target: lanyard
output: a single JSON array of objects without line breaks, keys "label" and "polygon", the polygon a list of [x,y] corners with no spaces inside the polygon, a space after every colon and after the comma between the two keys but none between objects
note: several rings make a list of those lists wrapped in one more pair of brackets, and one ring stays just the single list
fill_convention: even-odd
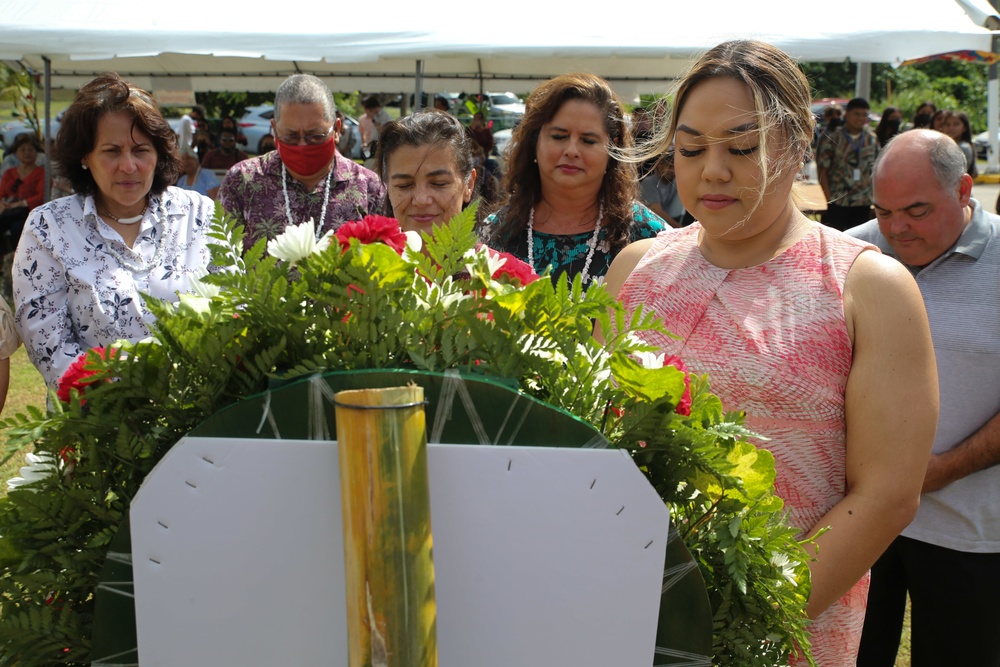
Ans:
[{"label": "lanyard", "polygon": [[855,155],[855,165],[860,165],[860,153],[865,145],[866,136],[863,128],[857,142],[852,139],[845,128],[841,128],[843,133]]}]

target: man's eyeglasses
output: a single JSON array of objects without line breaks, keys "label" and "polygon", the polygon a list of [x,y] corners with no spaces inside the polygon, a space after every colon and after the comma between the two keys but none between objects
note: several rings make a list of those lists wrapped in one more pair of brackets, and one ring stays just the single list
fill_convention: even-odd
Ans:
[{"label": "man's eyeglasses", "polygon": [[308,145],[316,145],[324,143],[333,133],[333,127],[328,132],[320,134],[308,134],[304,135],[292,134],[282,135],[277,137],[278,141],[290,145],[296,145],[304,143]]}]

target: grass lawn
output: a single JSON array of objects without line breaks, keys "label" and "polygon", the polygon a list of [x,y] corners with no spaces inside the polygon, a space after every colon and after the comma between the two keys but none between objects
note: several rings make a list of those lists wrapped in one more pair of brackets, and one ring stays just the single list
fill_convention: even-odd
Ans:
[{"label": "grass lawn", "polygon": [[[54,89],[52,91],[51,114],[53,118],[61,111],[70,105],[76,94],[76,90]],[[14,110],[13,104],[8,100],[4,100],[0,102],[0,123],[16,119],[13,114]],[[40,118],[44,116],[44,98],[43,91],[39,89],[35,92],[38,96],[38,114]]]},{"label": "grass lawn", "polygon": [[[27,407],[32,405],[44,410],[46,398],[46,389],[42,377],[29,361],[23,345],[11,358],[11,366],[10,383],[5,405],[2,413],[2,417],[9,417],[17,413],[25,412]],[[19,469],[24,463],[23,454],[15,456],[4,465],[0,467],[0,496],[5,495],[7,491],[6,480],[17,475]],[[6,444],[6,435],[0,431],[0,443]]]}]

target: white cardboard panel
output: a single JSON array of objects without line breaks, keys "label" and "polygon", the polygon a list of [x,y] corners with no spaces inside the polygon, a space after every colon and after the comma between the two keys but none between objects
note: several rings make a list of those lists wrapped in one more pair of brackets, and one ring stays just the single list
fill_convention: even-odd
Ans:
[{"label": "white cardboard panel", "polygon": [[[615,450],[430,445],[428,449],[435,556],[439,654],[441,667],[648,666],[652,661],[668,524],[668,511],[626,453]],[[178,665],[346,666],[346,624],[338,456],[335,442],[184,438],[149,475],[133,503],[131,513],[139,652],[142,667],[174,667]]]}]

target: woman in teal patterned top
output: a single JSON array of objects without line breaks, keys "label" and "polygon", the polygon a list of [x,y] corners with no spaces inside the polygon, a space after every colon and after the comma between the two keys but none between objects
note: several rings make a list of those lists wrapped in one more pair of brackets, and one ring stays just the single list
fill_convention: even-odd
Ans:
[{"label": "woman in teal patterned top", "polygon": [[508,200],[484,222],[482,236],[489,247],[512,254],[532,265],[538,273],[551,266],[553,281],[580,274],[584,287],[601,282],[616,254],[632,241],[652,237],[667,227],[666,223],[639,202],[635,165],[615,159],[613,153],[632,145],[621,103],[605,79],[589,74],[562,75],[539,85],[527,100],[525,115],[513,133],[503,188]]}]

